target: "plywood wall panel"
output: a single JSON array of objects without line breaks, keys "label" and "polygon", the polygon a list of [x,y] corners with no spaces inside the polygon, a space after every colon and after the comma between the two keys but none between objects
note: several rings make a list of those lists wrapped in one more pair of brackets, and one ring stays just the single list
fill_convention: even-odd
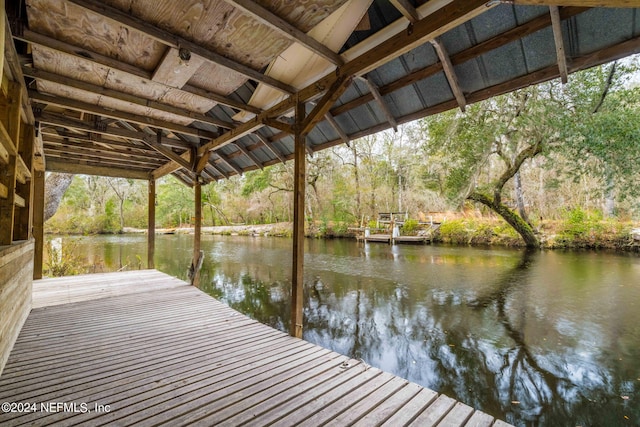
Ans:
[{"label": "plywood wall panel", "polygon": [[1,374],[17,337],[31,309],[31,302],[34,246],[33,241],[29,241],[0,248],[0,311],[2,315],[0,319],[0,374]]}]

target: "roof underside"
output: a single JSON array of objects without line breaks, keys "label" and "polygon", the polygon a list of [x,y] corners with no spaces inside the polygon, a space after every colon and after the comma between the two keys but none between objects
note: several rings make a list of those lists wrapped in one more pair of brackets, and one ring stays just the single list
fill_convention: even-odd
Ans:
[{"label": "roof underside", "polygon": [[[420,1],[380,0],[183,0],[26,0],[21,7],[8,11],[13,36],[44,145],[47,170],[151,179],[172,173],[189,186],[200,176],[205,183],[291,159],[294,151],[293,114],[296,97],[306,108],[307,149],[310,153],[430,115],[478,101],[640,51],[640,14],[637,8],[514,5],[496,2],[441,0]],[[564,3],[527,0],[523,3]]]}]

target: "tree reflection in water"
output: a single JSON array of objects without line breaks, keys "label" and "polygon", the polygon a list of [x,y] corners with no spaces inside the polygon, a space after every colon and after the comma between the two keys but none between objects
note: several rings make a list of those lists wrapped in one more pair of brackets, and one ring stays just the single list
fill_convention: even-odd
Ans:
[{"label": "tree reflection in water", "polygon": [[[620,396],[632,396],[636,388],[637,364],[624,367],[614,366],[610,352],[616,352],[624,342],[622,329],[603,331],[600,325],[588,325],[589,315],[574,317],[539,306],[535,287],[544,281],[552,291],[561,286],[553,275],[532,278],[532,271],[536,270],[541,252],[523,252],[520,257],[477,268],[461,265],[469,260],[452,260],[445,257],[401,254],[390,252],[383,257],[389,272],[360,275],[352,260],[345,261],[345,267],[334,266],[332,271],[323,269],[313,270],[313,263],[308,263],[305,287],[305,339],[381,368],[457,399],[517,425],[629,425],[640,420],[640,410],[632,399],[626,400]],[[228,269],[211,268],[208,291],[240,311],[284,331],[288,329],[290,284],[264,266],[252,264],[231,275]],[[469,281],[469,286],[443,286],[449,270],[455,270]],[[398,267],[422,269],[423,283],[416,283],[416,276],[397,273],[397,280],[388,280]],[[476,279],[473,272],[485,269],[491,278]],[[373,256],[366,247],[360,257],[366,261]],[[432,264],[427,268],[435,268],[436,274],[428,274],[423,264]],[[447,270],[436,268],[441,264],[449,264]],[[324,260],[320,254],[316,262],[322,264]],[[346,258],[355,254],[345,253]]]}]

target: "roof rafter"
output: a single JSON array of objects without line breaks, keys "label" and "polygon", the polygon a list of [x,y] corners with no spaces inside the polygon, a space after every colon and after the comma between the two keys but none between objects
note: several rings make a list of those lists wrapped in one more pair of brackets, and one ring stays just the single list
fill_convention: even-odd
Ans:
[{"label": "roof rafter", "polygon": [[595,7],[627,8],[638,6],[637,2],[633,0],[500,0],[504,3],[519,5],[529,5],[548,6],[552,5],[559,6],[572,6]]},{"label": "roof rafter", "polygon": [[344,131],[339,125],[329,111],[325,114],[325,118],[327,121],[333,128],[338,134],[340,138],[349,148],[350,146],[350,140],[348,136]]},{"label": "roof rafter", "polygon": [[324,116],[339,98],[347,89],[351,84],[353,80],[351,76],[342,76],[335,81],[320,100],[316,104],[312,111],[306,116],[300,125],[300,131],[302,135],[308,134],[319,122],[323,120]]},{"label": "roof rafter", "polygon": [[301,45],[311,51],[324,58],[335,65],[342,65],[344,62],[340,55],[336,53],[312,37],[290,24],[286,21],[252,0],[224,0],[229,4],[241,10],[286,38]]},{"label": "roof rafter", "polygon": [[47,159],[46,166],[46,171],[80,174],[95,175],[113,177],[149,180],[149,176],[148,172],[109,166],[105,166],[84,164],[79,161],[63,160]]},{"label": "roof rafter", "polygon": [[[308,86],[298,92],[298,98],[302,101],[307,100],[326,90],[340,76],[351,76],[363,74],[403,54],[490,9],[494,5],[487,5],[485,0],[455,0],[425,18],[419,21],[414,25],[411,32],[402,32],[391,37],[329,74]],[[200,154],[232,142],[261,125],[265,119],[276,117],[289,111],[295,107],[295,97],[289,97],[245,123],[202,146],[197,150]]]},{"label": "roof rafter", "polygon": [[297,90],[291,86],[266,75],[217,53],[207,49],[199,44],[164,30],[118,9],[107,5],[100,1],[96,0],[67,0],[73,3],[92,12],[117,22],[126,27],[144,34],[170,47],[178,49],[183,48],[209,61],[233,71],[241,74],[253,80],[264,84],[274,88],[287,94],[293,94]]},{"label": "roof rafter", "polygon": [[230,159],[223,153],[219,151],[214,151],[216,152],[211,153],[218,158],[218,160],[225,164],[239,175],[243,175],[243,171],[239,168],[233,164],[231,163],[231,159]]},{"label": "roof rafter", "polygon": [[[550,14],[544,14],[466,50],[452,55],[450,59],[453,65],[457,65],[478,57],[485,53],[510,43],[517,39],[536,32],[551,25]],[[439,62],[409,74],[397,80],[379,88],[381,94],[384,95],[408,86],[415,82],[432,76],[443,70],[442,64]],[[373,95],[366,94],[360,97],[346,103],[331,110],[331,114],[336,116],[373,100]],[[590,9],[588,8],[570,7],[560,9],[561,19],[568,19],[573,16],[577,15]]]},{"label": "roof rafter", "polygon": [[[37,116],[37,120],[42,123],[71,129],[75,129],[98,134],[115,136],[133,140],[142,141],[152,138],[155,140],[155,137],[144,132],[133,131],[111,126],[97,126],[90,122],[71,118],[56,114],[44,111]],[[170,147],[186,149],[191,147],[188,143],[172,138],[162,137],[162,144]]]},{"label": "roof rafter", "polygon": [[262,170],[264,167],[258,158],[246,148],[237,142],[233,144],[246,156],[257,166]]},{"label": "roof rafter", "polygon": [[458,103],[460,109],[464,113],[466,106],[466,100],[461,88],[456,74],[449,56],[444,46],[440,40],[437,38],[431,42],[441,63],[446,77],[453,94]]},{"label": "roof rafter", "polygon": [[389,0],[398,11],[400,11],[403,16],[412,24],[420,20],[419,15],[415,7],[407,0]]},{"label": "roof rafter", "polygon": [[[191,163],[183,158],[178,154],[169,148],[161,144],[162,137],[161,130],[157,130],[157,141],[155,142],[150,139],[145,138],[142,142],[168,159],[175,162],[190,172],[192,167]],[[184,153],[190,153],[190,150],[188,150]]]},{"label": "roof rafter", "polygon": [[566,57],[563,38],[559,8],[556,6],[550,6],[549,9],[551,20],[556,52],[559,71],[562,83],[565,84],[568,82],[568,73]]},{"label": "roof rafter", "polygon": [[[84,48],[75,46],[25,29],[22,34],[13,34],[14,39],[40,46],[70,55],[80,59],[111,68],[130,75],[143,78],[148,80],[152,80],[152,74],[146,71],[131,65],[103,55],[88,50]],[[185,85],[180,89],[170,87],[174,90],[180,91],[201,97],[208,100],[233,108],[237,110],[246,111],[256,114],[261,113],[260,109],[248,105],[200,88],[189,85]],[[158,85],[163,83],[156,82]]]},{"label": "roof rafter", "polygon": [[371,94],[378,104],[390,125],[391,125],[396,133],[398,125],[396,120],[393,116],[377,87],[369,78],[363,77],[362,79],[366,84]]},{"label": "roof rafter", "polygon": [[286,160],[285,159],[277,149],[271,145],[270,141],[268,139],[257,132],[254,132],[253,135],[260,141],[262,145],[268,149],[274,156],[284,164]]},{"label": "roof rafter", "polygon": [[66,108],[82,112],[86,112],[100,116],[136,123],[145,126],[150,126],[167,130],[168,131],[194,136],[200,138],[212,138],[218,135],[203,130],[181,125],[166,121],[136,114],[106,108],[92,104],[72,99],[56,96],[46,95],[33,90],[29,90],[29,95],[31,99],[50,105],[55,105],[59,107]]},{"label": "roof rafter", "polygon": [[128,102],[160,111],[176,115],[186,119],[207,123],[212,125],[229,129],[236,126],[232,123],[223,121],[207,115],[194,112],[134,95],[107,88],[53,73],[29,67],[22,67],[24,75],[40,81],[45,81],[62,85],[77,89],[86,91],[121,101]]}]

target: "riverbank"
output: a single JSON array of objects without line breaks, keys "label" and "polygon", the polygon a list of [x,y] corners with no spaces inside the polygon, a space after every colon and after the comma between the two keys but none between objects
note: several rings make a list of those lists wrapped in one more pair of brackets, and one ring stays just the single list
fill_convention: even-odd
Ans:
[{"label": "riverbank", "polygon": [[[601,249],[627,251],[640,251],[640,240],[635,240],[631,230],[637,229],[640,225],[631,221],[624,222],[613,220],[571,218],[567,220],[543,221],[534,225],[543,249]],[[457,218],[444,221],[432,237],[432,242],[469,246],[482,246],[523,247],[524,243],[518,234],[509,226],[499,219],[487,218]],[[202,227],[202,234],[223,235],[288,237],[292,236],[292,222],[282,222],[272,224]],[[305,235],[310,238],[355,238],[355,232],[344,223],[324,222],[306,226]],[[182,228],[157,229],[156,234],[193,234],[194,227],[180,227]],[[147,233],[146,229],[124,228],[126,234]]]}]

